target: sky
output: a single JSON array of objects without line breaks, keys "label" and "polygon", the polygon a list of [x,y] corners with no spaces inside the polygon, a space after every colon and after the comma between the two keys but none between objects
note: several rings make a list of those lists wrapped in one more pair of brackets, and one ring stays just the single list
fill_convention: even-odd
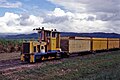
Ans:
[{"label": "sky", "polygon": [[98,32],[115,33],[119,33],[120,35],[120,0],[0,0],[0,33],[32,33],[34,32],[33,29],[39,27],[45,27],[45,29],[49,29],[49,30],[53,29],[57,29],[57,31],[64,32],[72,32],[85,33]]}]

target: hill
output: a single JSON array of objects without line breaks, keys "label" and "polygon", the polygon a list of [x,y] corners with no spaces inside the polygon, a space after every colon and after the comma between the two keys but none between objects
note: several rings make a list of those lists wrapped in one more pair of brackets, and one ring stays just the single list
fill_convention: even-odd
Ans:
[{"label": "hill", "polygon": [[[105,33],[101,32],[89,33],[81,33],[67,32],[60,32],[60,33],[62,37],[65,36],[69,36],[73,37],[71,36],[84,37],[92,37],[105,38],[120,38],[120,34],[112,33]],[[31,38],[37,39],[38,38],[38,34],[36,33],[32,33],[30,34],[25,34],[11,35],[4,35],[0,36],[1,38],[8,39],[33,39]]]}]

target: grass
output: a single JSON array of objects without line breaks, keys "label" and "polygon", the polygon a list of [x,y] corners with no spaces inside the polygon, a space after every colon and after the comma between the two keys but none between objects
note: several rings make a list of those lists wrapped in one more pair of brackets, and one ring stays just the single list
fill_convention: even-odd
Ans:
[{"label": "grass", "polygon": [[[34,68],[33,69],[25,70],[21,72],[18,72],[14,73],[10,76],[6,76],[8,79],[13,80],[17,80],[15,79],[22,80],[120,80],[120,51],[114,51],[110,52],[106,52],[102,53],[99,55],[92,55],[88,58],[87,58],[84,56],[81,57],[81,56],[69,58],[67,59],[63,59],[60,63],[54,64],[49,63],[45,63],[46,65],[46,66]],[[108,54],[103,54],[106,53]],[[1,79],[1,75],[0,77]]]},{"label": "grass", "polygon": [[22,40],[18,39],[0,39],[0,53],[7,53],[16,52],[17,50],[17,52],[21,50]]},{"label": "grass", "polygon": [[8,79],[7,78],[7,77],[2,75],[1,73],[0,75],[0,80],[10,80]]},{"label": "grass", "polygon": [[0,39],[0,44],[8,45],[10,43],[11,45],[11,43],[15,45],[16,44],[21,44],[22,42],[22,40],[20,39]]}]

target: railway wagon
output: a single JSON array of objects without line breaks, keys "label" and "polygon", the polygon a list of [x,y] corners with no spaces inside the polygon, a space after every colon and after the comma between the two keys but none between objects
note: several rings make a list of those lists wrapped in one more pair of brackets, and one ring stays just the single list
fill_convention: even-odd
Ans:
[{"label": "railway wagon", "polygon": [[92,44],[91,48],[92,46],[92,51],[103,50],[107,50],[107,38],[92,38],[92,42],[91,46]]},{"label": "railway wagon", "polygon": [[78,52],[76,53],[80,52],[91,51],[91,38],[85,37],[61,37],[61,43],[60,41],[61,45],[61,50],[68,53],[73,54],[71,53],[75,53]]},{"label": "railway wagon", "polygon": [[119,38],[108,38],[108,49],[120,48],[120,42]]},{"label": "railway wagon", "polygon": [[64,52],[66,52],[70,54],[75,53],[83,52],[90,51],[92,52],[102,50],[107,50],[111,49],[120,48],[120,42],[119,38],[96,38],[82,37],[61,37],[60,44],[61,50]]},{"label": "railway wagon", "polygon": [[28,61],[32,63],[36,62],[36,60],[44,60],[56,58],[60,58],[64,56],[69,56],[71,54],[82,52],[90,51],[93,52],[99,50],[105,50],[117,48],[120,48],[120,39],[118,38],[99,38],[83,37],[75,37],[77,36],[69,37],[61,37],[59,32],[57,32],[55,28],[55,30],[44,30],[44,26],[42,29],[38,28],[37,28],[33,30],[37,30],[39,36],[37,41],[33,40],[23,42],[21,56],[21,61]]}]

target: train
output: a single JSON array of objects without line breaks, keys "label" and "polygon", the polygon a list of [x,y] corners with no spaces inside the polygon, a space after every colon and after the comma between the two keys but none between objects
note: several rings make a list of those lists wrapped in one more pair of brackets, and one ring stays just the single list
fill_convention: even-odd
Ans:
[{"label": "train", "polygon": [[27,61],[31,63],[35,63],[37,60],[41,61],[51,59],[58,59],[66,57],[68,57],[73,54],[77,53],[80,54],[82,52],[92,52],[94,53],[96,51],[106,50],[115,49],[119,49],[120,47],[120,38],[102,38],[88,37],[84,37],[70,36],[72,37],[68,36],[62,37],[60,36],[60,32],[59,32],[55,29],[49,30],[45,30],[43,26],[42,28],[38,28],[32,29],[38,31],[38,39],[36,40],[33,39],[29,40],[24,40],[22,44],[21,58],[20,58],[22,62]]}]

